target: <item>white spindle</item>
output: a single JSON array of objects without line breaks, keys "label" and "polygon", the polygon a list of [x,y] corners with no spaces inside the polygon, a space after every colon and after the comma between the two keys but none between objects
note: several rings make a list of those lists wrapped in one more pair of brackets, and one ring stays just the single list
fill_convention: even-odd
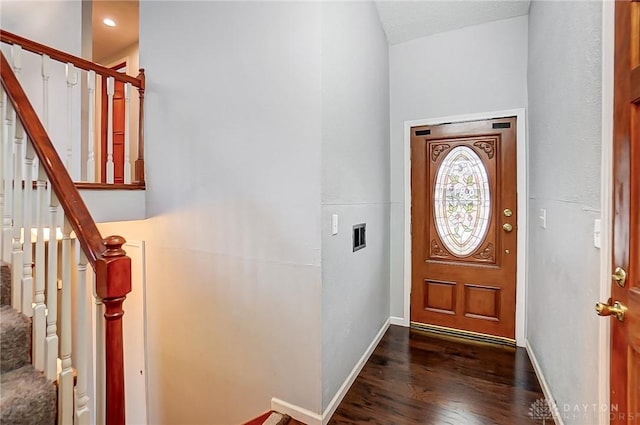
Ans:
[{"label": "white spindle", "polygon": [[95,112],[95,86],[96,76],[94,71],[89,71],[87,75],[87,84],[89,97],[88,110],[88,150],[87,173],[87,180],[90,182],[96,182],[95,167],[95,156],[94,152],[95,136],[94,126]]},{"label": "white spindle", "polygon": [[[49,131],[49,88],[50,68],[51,60],[49,56],[44,53],[41,57],[42,65],[41,63],[42,86],[43,86],[42,95],[42,122],[45,129]],[[39,160],[37,156],[34,160],[34,173],[38,174],[39,170]]]},{"label": "white spindle", "polygon": [[[5,90],[0,87],[0,212],[4,213],[4,182],[5,178],[4,169],[5,166],[4,161],[4,154],[5,156],[4,147],[7,139],[6,130],[6,113],[7,115],[6,105],[7,99]],[[4,260],[5,256],[5,245],[4,240],[5,236],[4,232],[0,232],[0,259]]]},{"label": "white spindle", "polygon": [[113,151],[113,108],[114,86],[114,77],[107,77],[107,96],[108,94],[107,105],[108,112],[107,119],[107,156],[106,173],[107,183],[114,184],[114,174]]},{"label": "white spindle", "polygon": [[50,63],[51,61],[48,55],[44,54],[42,57],[42,69],[43,91],[43,107],[42,122],[45,129],[49,130],[49,89],[50,67]]},{"label": "white spindle", "polygon": [[65,160],[65,165],[69,173],[74,178],[72,171],[73,169],[73,87],[78,83],[78,74],[73,64],[68,63],[66,67],[67,95],[67,140]]},{"label": "white spindle", "polygon": [[132,87],[130,83],[126,83],[124,87],[125,92],[125,109],[124,114],[125,118],[124,137],[124,184],[131,184],[131,173],[130,150],[130,96]]},{"label": "white spindle", "polygon": [[[5,105],[6,105],[5,120],[3,123],[3,131],[5,135],[3,147],[3,188],[4,196],[2,232],[3,236],[2,253],[2,260],[7,263],[11,263],[12,249],[12,239],[13,231],[12,227],[13,223],[12,217],[13,205],[13,183],[14,179],[13,172],[13,143],[12,138],[14,134],[15,112],[4,91],[3,95],[6,100]],[[15,308],[18,302],[17,296],[20,294],[12,294],[12,304]]]},{"label": "white spindle", "polygon": [[17,76],[19,80],[19,76],[21,72],[22,66],[22,48],[20,45],[14,44],[11,49],[12,58],[13,64],[12,63],[13,70],[16,75]]},{"label": "white spindle", "polygon": [[87,349],[89,329],[87,318],[87,259],[83,251],[80,251],[78,266],[78,282],[75,323],[77,324],[76,346],[76,351],[74,355],[77,372],[77,381],[75,389],[75,425],[89,425],[90,414],[89,407],[89,398],[87,392],[88,362],[87,355]]},{"label": "white spindle", "polygon": [[[12,252],[12,294],[13,308],[30,316],[32,311],[30,303],[26,311],[23,310],[25,294],[23,294],[22,287],[23,261],[23,248],[21,237],[23,218],[23,189],[22,169],[24,129],[17,119],[14,124],[15,135],[14,136],[14,161],[12,185],[13,185],[13,224],[12,239],[13,243]],[[29,301],[31,300],[31,296],[29,296]]]},{"label": "white spindle", "polygon": [[58,424],[63,425],[72,424],[74,415],[73,406],[73,377],[71,353],[72,342],[71,311],[71,242],[70,238],[71,228],[66,217],[64,220],[61,258],[62,278],[62,285],[60,303],[61,322],[60,325],[60,347],[61,371],[59,375],[58,400]]},{"label": "white spindle", "polygon": [[58,345],[57,325],[58,281],[58,245],[57,236],[58,218],[57,214],[59,202],[54,192],[50,190],[49,213],[49,231],[48,252],[47,275],[47,331],[45,349],[45,355],[46,359],[45,368],[45,374],[48,380],[52,380],[56,378],[57,372]]},{"label": "white spindle", "polygon": [[[22,279],[23,301],[22,312],[30,318],[34,312],[33,307],[34,295],[33,272],[32,264],[33,260],[32,247],[32,234],[31,230],[33,227],[32,219],[33,181],[33,168],[34,150],[31,141],[27,140],[25,146],[24,170],[25,174],[22,191],[23,199],[23,268]],[[31,358],[33,362],[37,359]]]},{"label": "white spindle", "polygon": [[[14,161],[14,173],[12,182],[13,188],[13,201],[14,208],[12,216],[14,220],[13,231],[12,268],[12,293],[16,293],[11,301],[15,301],[14,307],[19,311],[23,311],[24,301],[22,290],[22,246],[20,238],[21,227],[20,225],[22,213],[22,194],[21,190],[22,180],[22,147],[24,135],[24,130],[21,124],[19,124],[14,113],[15,148]],[[22,67],[22,46],[15,44],[11,46],[12,64],[12,68],[17,78],[19,79]],[[25,313],[30,316],[31,314],[31,307],[30,305]]]},{"label": "white spindle", "polygon": [[35,248],[35,282],[34,313],[32,325],[33,338],[32,345],[33,354],[32,355],[34,367],[39,370],[44,371],[46,361],[45,357],[46,323],[45,288],[45,260],[44,223],[44,218],[48,205],[45,188],[46,175],[43,167],[39,166],[36,185],[36,218],[37,232]]}]

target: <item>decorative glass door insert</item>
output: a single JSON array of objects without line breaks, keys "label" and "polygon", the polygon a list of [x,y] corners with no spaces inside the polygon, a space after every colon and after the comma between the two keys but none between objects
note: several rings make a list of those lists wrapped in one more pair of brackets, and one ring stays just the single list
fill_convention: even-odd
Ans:
[{"label": "decorative glass door insert", "polygon": [[463,257],[467,256],[478,248],[486,236],[490,219],[491,203],[488,174],[486,169],[480,157],[470,148],[466,146],[458,146],[450,150],[443,159],[438,169],[434,186],[434,215],[437,232],[446,249],[452,254],[458,257]]}]

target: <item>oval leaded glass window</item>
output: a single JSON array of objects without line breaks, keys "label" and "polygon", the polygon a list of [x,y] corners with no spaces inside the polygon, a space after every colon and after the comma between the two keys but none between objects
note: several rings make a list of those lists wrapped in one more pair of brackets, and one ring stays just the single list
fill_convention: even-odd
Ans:
[{"label": "oval leaded glass window", "polygon": [[490,216],[490,194],[488,174],[484,165],[479,156],[470,148],[466,146],[456,146],[444,157],[436,175],[434,194],[434,216],[436,229],[443,243],[452,254],[460,257],[467,256],[478,248],[487,233]]}]

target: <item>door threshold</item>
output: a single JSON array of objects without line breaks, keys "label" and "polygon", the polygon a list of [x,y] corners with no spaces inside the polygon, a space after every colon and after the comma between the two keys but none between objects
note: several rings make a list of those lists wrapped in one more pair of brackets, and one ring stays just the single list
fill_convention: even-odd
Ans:
[{"label": "door threshold", "polygon": [[510,347],[515,347],[516,343],[515,339],[508,338],[486,334],[469,331],[422,323],[411,321],[410,324],[411,329],[444,336],[463,339],[483,343],[495,345],[500,345]]}]

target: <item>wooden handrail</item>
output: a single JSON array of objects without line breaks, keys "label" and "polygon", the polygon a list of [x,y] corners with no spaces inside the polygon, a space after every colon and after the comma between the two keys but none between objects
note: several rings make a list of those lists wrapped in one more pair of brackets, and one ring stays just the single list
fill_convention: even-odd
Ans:
[{"label": "wooden handrail", "polygon": [[65,63],[71,63],[76,67],[88,71],[92,70],[101,75],[112,77],[117,80],[129,83],[138,88],[144,90],[144,79],[133,77],[94,63],[90,61],[33,41],[4,30],[0,29],[0,41],[10,44],[16,44],[28,51],[38,54],[46,54],[52,59]]},{"label": "wooden handrail", "polygon": [[34,150],[39,159],[72,227],[91,265],[95,270],[96,260],[101,257],[106,249],[99,231],[89,212],[48,135],[15,75],[3,52],[1,56],[0,71],[1,81],[9,99],[10,99],[27,135],[32,142]]}]

